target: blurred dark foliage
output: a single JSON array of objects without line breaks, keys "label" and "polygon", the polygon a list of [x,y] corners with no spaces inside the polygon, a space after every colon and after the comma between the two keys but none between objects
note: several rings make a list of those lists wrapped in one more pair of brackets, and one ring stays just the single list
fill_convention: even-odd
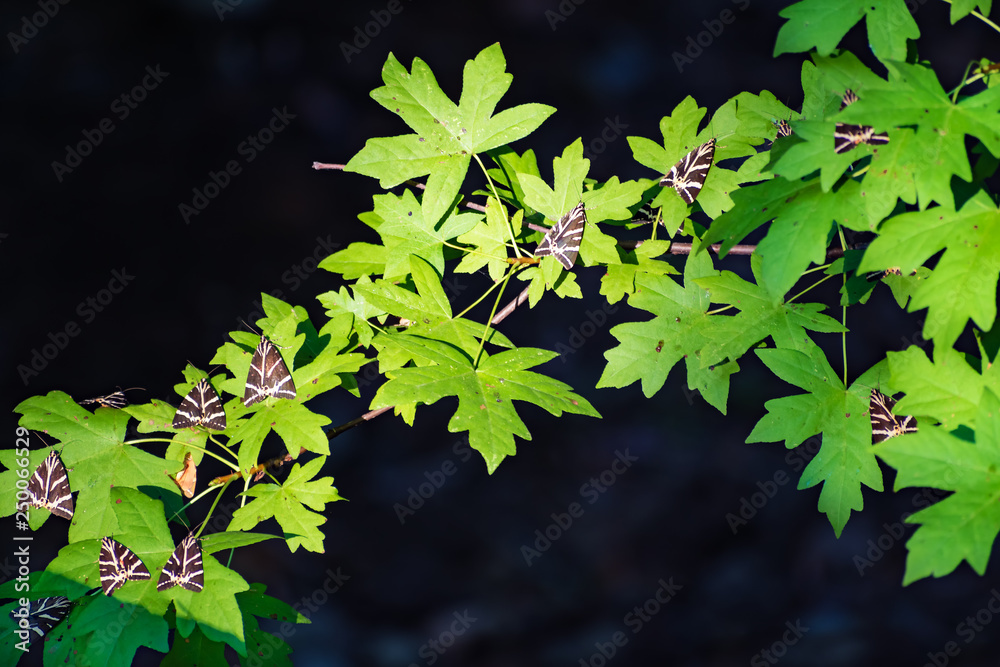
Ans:
[{"label": "blurred dark foliage", "polygon": [[[345,162],[371,137],[406,133],[405,125],[369,98],[390,50],[408,67],[415,56],[427,61],[448,93],[457,97],[463,63],[489,44],[501,42],[515,81],[500,107],[542,101],[559,109],[518,151],[533,147],[543,166],[578,136],[588,145],[611,120],[628,127],[593,160],[591,176],[650,177],[631,160],[625,134],[658,138],[657,122],[688,94],[711,110],[740,91],[768,89],[794,109],[801,105],[800,54],[771,58],[782,2],[603,2],[409,3],[347,61],[343,49],[387,4],[244,0],[218,18],[219,1],[83,4],[66,4],[34,37],[3,55],[0,139],[4,147],[0,257],[5,303],[0,350],[7,410],[28,396],[59,389],[81,399],[137,385],[133,400],[157,397],[179,403],[173,389],[187,360],[203,368],[230,331],[252,324],[260,291],[275,292],[323,320],[315,295],[340,285],[335,276],[309,270],[328,247],[374,237],[355,217],[370,208],[378,183],[353,174],[312,171],[312,161]],[[326,554],[294,553],[275,541],[238,551],[232,566],[285,601],[324,600],[288,639],[296,665],[441,665],[601,665],[617,631],[628,640],[606,664],[732,665],[769,663],[763,655],[798,621],[809,631],[775,655],[786,665],[920,665],[956,641],[961,666],[995,664],[999,623],[967,636],[958,625],[987,606],[998,580],[995,565],[980,579],[965,565],[949,577],[902,587],[904,540],[882,538],[890,548],[859,576],[856,562],[914,506],[914,491],[865,494],[866,511],[853,517],[839,541],[815,506],[819,489],[794,490],[806,453],[743,442],[763,410],[762,400],[790,393],[750,357],[734,380],[726,418],[687,393],[680,370],[649,400],[636,387],[595,391],[613,323],[647,317],[621,304],[579,350],[543,368],[589,398],[605,419],[560,418],[523,405],[532,438],[492,476],[446,427],[453,402],[422,409],[412,430],[390,414],[335,439],[327,469],[349,502],[327,508]],[[996,36],[971,18],[949,27],[947,3],[913,3],[924,37],[919,46],[949,89]],[[601,305],[598,272],[577,269],[587,299],[520,309],[502,328],[517,344],[555,349]],[[851,320],[850,367],[859,373],[888,350],[919,342],[920,314],[901,316],[881,286],[865,319]],[[243,169],[188,225],[178,210],[232,159]],[[338,391],[310,405],[338,424],[363,414],[378,384],[365,386],[362,401]],[[52,165],[107,117],[115,127],[72,172],[57,180]],[[72,322],[80,327],[57,357],[25,385],[16,369]],[[529,567],[521,551],[575,501],[584,511]],[[454,474],[402,526],[393,507],[444,467]],[[239,146],[285,107],[295,117],[250,163]],[[680,72],[673,57],[727,9],[736,17]],[[148,67],[170,73],[123,119],[113,102],[142,81]],[[683,587],[636,632],[626,616],[672,580]],[[774,495],[734,536],[725,518],[763,488]],[[53,520],[42,530],[34,552],[42,564],[65,542],[65,524]],[[601,494],[581,488],[610,468],[619,451],[637,459]],[[135,278],[98,313],[85,303],[106,288],[116,269]],[[4,32],[17,31],[38,6],[26,0],[3,7]],[[484,284],[482,275],[459,277],[458,303]],[[316,594],[339,567],[343,586],[329,598]],[[450,643],[451,624],[466,611],[476,620]],[[864,56],[866,35],[856,27],[845,44]],[[426,645],[433,638],[449,646],[441,657]],[[3,419],[12,447],[16,414]],[[153,652],[140,652],[137,664],[158,664]],[[746,260],[734,257],[723,266],[743,272]],[[574,8],[564,21],[550,23],[560,9]],[[835,292],[815,296],[836,304]],[[792,482],[771,482],[784,471]]]}]

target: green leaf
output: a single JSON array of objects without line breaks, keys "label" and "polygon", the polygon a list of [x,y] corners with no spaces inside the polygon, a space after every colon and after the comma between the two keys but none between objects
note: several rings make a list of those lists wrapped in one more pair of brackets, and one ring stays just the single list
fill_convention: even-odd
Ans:
[{"label": "green leaf", "polygon": [[333,485],[333,477],[324,477],[312,480],[320,471],[327,457],[320,456],[302,465],[295,463],[283,484],[259,484],[247,489],[246,495],[255,499],[234,513],[230,530],[248,530],[265,520],[275,518],[283,530],[290,551],[294,552],[301,546],[310,551],[323,553],[323,533],[317,528],[327,520],[320,514],[328,503],[343,499]]},{"label": "green leaf", "polygon": [[[175,484],[162,472],[173,463],[123,443],[130,415],[119,410],[99,409],[93,414],[78,405],[65,393],[54,391],[44,396],[30,397],[14,408],[23,415],[18,424],[26,428],[46,433],[48,437],[59,441],[60,456],[67,470],[71,489],[79,492],[76,503],[90,511],[76,513],[70,525],[69,541],[95,539],[114,533],[119,528],[108,496],[114,487],[126,487],[155,489],[174,511],[180,509],[179,496]],[[0,500],[4,504],[0,512],[5,516],[14,512],[17,480],[12,449],[0,453],[0,461],[9,469],[0,474]],[[51,449],[33,450],[29,456],[29,472],[39,465]],[[50,515],[46,509],[30,508],[31,525],[36,527]]]},{"label": "green leaf", "polygon": [[[488,265],[489,276],[495,281],[500,280],[505,274],[509,266],[506,260],[508,256],[507,245],[511,238],[511,229],[502,205],[497,199],[490,197],[487,202],[486,219],[478,224],[469,231],[459,236],[457,240],[461,243],[473,246],[473,251],[465,254],[459,264],[455,269],[455,273],[473,273]],[[515,215],[523,217],[523,212],[519,210]]]},{"label": "green leaf", "polygon": [[983,330],[989,330],[995,321],[997,278],[1000,271],[1000,211],[987,194],[980,191],[964,204],[960,212],[941,207],[894,216],[882,225],[879,237],[872,242],[861,261],[859,272],[899,266],[903,274],[909,274],[942,249],[946,249],[929,279],[922,282],[912,295],[910,311],[928,308],[924,331],[924,337],[934,339],[938,346],[951,346],[965,328],[967,320],[971,319]]},{"label": "green leaf", "polygon": [[[950,182],[952,175],[971,182],[972,174],[965,145],[965,136],[970,135],[979,139],[993,155],[1000,155],[1000,129],[996,121],[1000,108],[1000,88],[987,89],[965,98],[954,104],[939,82],[934,72],[923,65],[889,62],[890,81],[879,80],[859,92],[859,100],[842,111],[837,118],[843,122],[869,124],[877,130],[901,126],[916,126],[915,143],[906,153],[913,156],[914,179],[921,209],[927,207],[932,200],[948,207],[955,207]],[[889,134],[895,142],[895,131]]]},{"label": "green leaf", "polygon": [[670,371],[677,362],[686,357],[699,358],[702,347],[709,342],[704,333],[713,318],[706,313],[710,303],[709,294],[695,283],[698,278],[716,273],[708,253],[691,254],[685,266],[684,288],[670,277],[646,274],[635,276],[635,293],[629,297],[629,306],[655,313],[655,318],[645,322],[632,322],[614,326],[610,331],[619,341],[619,345],[604,353],[607,364],[596,387],[623,387],[641,379],[643,393],[649,398],[662,387]]},{"label": "green leaf", "polygon": [[787,448],[793,448],[812,435],[823,432],[823,442],[820,450],[804,470],[798,485],[800,490],[823,484],[819,499],[819,510],[827,514],[835,533],[839,537],[852,512],[863,509],[862,484],[877,491],[883,490],[881,473],[871,449],[871,429],[868,411],[870,387],[857,384],[846,390],[821,351],[814,347],[810,354],[796,350],[782,349],[757,350],[757,355],[778,377],[809,392],[765,402],[768,412],[747,438],[747,443],[783,440]]},{"label": "green leaf", "polygon": [[984,391],[976,412],[975,443],[957,437],[942,427],[921,424],[918,432],[887,440],[874,447],[876,454],[898,471],[894,489],[929,486],[955,492],[933,505],[908,517],[907,522],[921,524],[907,543],[908,552],[904,585],[928,576],[941,577],[951,572],[965,559],[979,575],[984,575],[995,538],[1000,530],[1000,480],[996,473],[1000,463],[1000,402],[993,391]]},{"label": "green leaf", "polygon": [[950,431],[962,425],[973,426],[984,387],[990,387],[995,393],[1000,391],[1000,369],[994,364],[989,365],[981,374],[967,364],[964,356],[952,348],[942,347],[936,348],[935,359],[932,363],[921,348],[912,346],[901,352],[889,352],[887,356],[893,388],[907,394],[894,408],[900,414],[929,417]]},{"label": "green leaf", "polygon": [[635,293],[635,281],[638,275],[667,275],[676,274],[677,270],[669,263],[653,259],[668,251],[669,241],[646,241],[632,252],[618,247],[620,263],[609,265],[606,273],[601,280],[600,294],[604,295],[610,304],[617,303],[623,296]]},{"label": "green leaf", "polygon": [[831,3],[820,0],[803,0],[781,10],[778,15],[789,20],[779,30],[774,52],[775,56],[785,53],[810,51],[814,46],[821,55],[828,55],[833,52],[850,29],[863,18],[867,18],[868,40],[874,54],[881,60],[902,60],[906,55],[906,40],[918,38],[919,31],[903,0],[892,0],[876,3],[859,0]]},{"label": "green leaf", "polygon": [[390,194],[374,196],[375,209],[384,220],[378,231],[382,237],[387,253],[384,276],[388,280],[408,276],[411,256],[417,256],[431,263],[439,273],[444,274],[444,243],[468,232],[475,227],[481,218],[479,214],[470,213],[452,214],[439,224],[436,219],[428,219],[412,191],[406,190],[399,196]]},{"label": "green leaf", "polygon": [[[265,594],[266,587],[259,583],[252,583],[249,590],[236,595],[239,603],[247,638],[247,654],[253,658],[267,654],[269,665],[291,665],[289,658],[292,649],[284,640],[295,631],[295,627],[285,628],[292,623],[310,623],[309,619],[286,604]],[[277,635],[261,630],[257,617],[281,622],[281,632]],[[242,660],[242,665],[256,665],[255,660]]]},{"label": "green leaf", "polygon": [[363,276],[375,274],[380,275],[384,273],[389,251],[384,246],[357,242],[351,244],[346,248],[323,259],[318,266],[323,269],[343,275],[344,279],[353,280]]},{"label": "green leaf", "polygon": [[481,51],[475,59],[465,64],[461,100],[457,106],[444,94],[426,63],[415,57],[410,73],[390,54],[383,68],[383,79],[386,85],[373,91],[372,97],[390,111],[399,115],[417,134],[369,140],[364,148],[348,162],[344,169],[378,178],[383,188],[391,188],[409,179],[429,174],[422,213],[431,225],[437,224],[454,205],[468,168],[470,155],[499,147],[528,135],[556,110],[542,104],[526,104],[493,114],[499,100],[510,86],[512,76],[505,72],[505,60],[498,43]]},{"label": "green leaf", "polygon": [[754,255],[751,259],[751,268],[758,284],[750,283],[727,271],[717,276],[707,276],[696,279],[697,285],[709,293],[711,302],[730,304],[740,311],[732,317],[722,314],[709,318],[702,333],[705,340],[700,356],[701,368],[716,364],[727,359],[737,359],[762,340],[770,335],[777,347],[798,350],[808,353],[814,346],[806,331],[808,330],[830,333],[847,331],[839,322],[820,312],[826,307],[816,303],[784,303],[783,291],[773,290],[762,275],[761,259]]},{"label": "green leaf", "polygon": [[433,361],[433,365],[395,370],[388,374],[390,380],[380,387],[371,405],[375,409],[417,401],[429,405],[447,396],[457,396],[460,405],[449,423],[449,432],[469,431],[470,445],[482,454],[491,474],[505,457],[515,453],[513,435],[530,441],[530,434],[514,408],[513,400],[528,401],[559,417],[563,412],[593,416],[600,416],[585,399],[571,392],[566,384],[540,374],[523,370],[543,363],[558,355],[534,348],[520,348],[489,356],[484,352],[477,369],[469,358],[447,344],[429,340],[419,341],[412,337],[378,336],[385,345],[404,347]]}]

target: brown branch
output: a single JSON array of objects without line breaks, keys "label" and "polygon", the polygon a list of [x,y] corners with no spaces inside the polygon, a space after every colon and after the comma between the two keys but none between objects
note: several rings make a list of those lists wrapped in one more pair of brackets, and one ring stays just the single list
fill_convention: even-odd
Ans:
[{"label": "brown branch", "polygon": [[[315,170],[344,170],[345,165],[336,163],[324,163],[314,161],[312,167]],[[468,201],[464,196],[459,203],[467,208],[483,213],[486,213],[486,206]],[[426,184],[412,180],[407,180],[403,182],[419,189],[426,189]]]},{"label": "brown branch", "polygon": [[[213,486],[226,483],[248,476],[252,476],[256,482],[269,470],[276,470],[294,459],[289,452],[285,454],[271,459],[252,467],[246,471],[239,471],[215,478],[209,482],[209,486]],[[331,439],[361,424],[371,420],[392,409],[393,405],[371,411],[358,418],[324,432],[330,440]],[[299,450],[299,456],[308,451],[303,447]]]}]

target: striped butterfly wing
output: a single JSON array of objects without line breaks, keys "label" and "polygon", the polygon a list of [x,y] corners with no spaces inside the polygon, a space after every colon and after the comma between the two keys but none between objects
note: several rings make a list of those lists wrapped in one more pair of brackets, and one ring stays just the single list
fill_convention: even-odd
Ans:
[{"label": "striped butterfly wing", "polygon": [[293,379],[286,366],[277,347],[263,335],[253,355],[247,378],[243,403],[248,406],[264,400],[269,396],[280,398],[294,399],[296,395],[296,390]]},{"label": "striped butterfly wing", "polygon": [[17,622],[24,619],[30,632],[29,645],[43,637],[62,621],[72,608],[72,603],[67,597],[61,596],[39,598],[31,602],[25,607],[19,607],[10,612],[10,617]]},{"label": "striped butterfly wing", "polygon": [[191,390],[184,399],[176,412],[172,422],[173,428],[177,429],[201,425],[211,430],[225,430],[227,425],[226,416],[221,400],[207,379],[203,377]]},{"label": "striped butterfly wing", "polygon": [[792,130],[789,124],[786,120],[783,119],[774,123],[776,128],[778,137],[787,137],[792,135]]},{"label": "striped butterfly wing", "polygon": [[892,410],[896,403],[894,399],[881,393],[877,390],[873,389],[870,396],[870,416],[872,428],[872,440],[874,444],[905,433],[917,432],[917,420],[910,416],[897,417]]},{"label": "striped butterfly wing", "polygon": [[28,504],[32,506],[47,509],[54,515],[71,520],[74,514],[74,503],[71,493],[66,469],[58,455],[53,449],[35,470],[28,482],[27,488]]},{"label": "striped butterfly wing", "polygon": [[185,454],[183,470],[170,477],[180,489],[185,497],[189,498],[193,497],[197,479],[197,467],[194,462],[192,454],[189,452]]},{"label": "striped butterfly wing", "polygon": [[[875,133],[871,126],[837,123],[834,130],[835,152],[840,154],[851,150],[862,143],[873,145],[880,145],[888,143],[890,137],[885,133]],[[857,101],[859,97],[849,88],[844,94],[840,108],[842,110]]]},{"label": "striped butterfly wing", "polygon": [[101,544],[99,566],[101,584],[105,595],[110,596],[127,581],[134,581],[149,580],[151,576],[149,571],[136,554],[124,545],[109,537],[104,537]]},{"label": "striped butterfly wing", "polygon": [[202,553],[197,541],[193,534],[189,534],[176,548],[164,566],[157,584],[157,590],[161,592],[175,586],[180,586],[188,591],[199,592],[204,589],[204,575]]},{"label": "striped butterfly wing", "polygon": [[661,178],[660,185],[664,187],[673,187],[687,204],[693,204],[699,195],[714,160],[716,141],[714,138],[692,150],[673,166],[667,174]]},{"label": "striped butterfly wing", "polygon": [[534,253],[536,257],[546,256],[550,255],[555,257],[566,270],[570,270],[573,266],[578,255],[586,223],[585,205],[581,202],[569,212],[562,217],[559,222],[548,230],[543,239],[538,245]]}]

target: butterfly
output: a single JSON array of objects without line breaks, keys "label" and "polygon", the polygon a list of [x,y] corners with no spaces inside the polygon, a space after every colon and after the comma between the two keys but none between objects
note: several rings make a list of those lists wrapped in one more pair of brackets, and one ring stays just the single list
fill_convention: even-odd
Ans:
[{"label": "butterfly", "polygon": [[130,388],[132,389],[119,390],[109,395],[92,398],[79,401],[79,405],[97,404],[102,407],[117,409],[122,409],[128,406],[129,403],[123,392],[138,388]]},{"label": "butterfly", "polygon": [[[835,145],[835,152],[839,154],[851,150],[861,143],[872,145],[879,145],[889,143],[889,136],[885,133],[874,133],[873,127],[869,126],[837,123],[834,131]],[[843,96],[840,111],[859,99],[852,90],[848,89]]]},{"label": "butterfly", "polygon": [[[649,202],[642,204],[633,216],[631,222],[641,224],[655,223],[659,217],[657,212]],[[661,218],[660,223],[664,224]]]},{"label": "butterfly", "polygon": [[197,479],[197,467],[194,462],[192,453],[188,452],[184,458],[184,468],[179,472],[170,477],[180,489],[185,497],[189,498],[193,497]]},{"label": "butterfly", "polygon": [[870,397],[870,416],[872,428],[872,438],[873,444],[878,443],[890,438],[907,433],[917,432],[917,420],[910,416],[898,417],[893,413],[892,408],[897,402],[893,399],[873,388]]},{"label": "butterfly", "polygon": [[58,455],[53,449],[34,472],[27,484],[28,505],[47,509],[53,514],[71,521],[74,513],[74,504],[69,484],[67,471]]},{"label": "butterfly", "polygon": [[673,187],[686,203],[690,205],[696,200],[705,181],[714,159],[716,140],[714,138],[692,150],[673,166],[667,174],[661,178],[660,185],[666,187]]},{"label": "butterfly", "polygon": [[18,626],[33,633],[28,640],[29,646],[37,639],[44,637],[51,629],[61,622],[73,607],[69,598],[62,596],[40,598],[31,602],[25,607],[19,607],[10,612],[10,617],[18,622]]},{"label": "butterfly", "polygon": [[201,425],[211,430],[225,430],[227,425],[225,412],[220,399],[207,378],[202,378],[185,397],[175,413],[172,423],[173,428],[177,429]]},{"label": "butterfly", "polygon": [[546,256],[554,256],[566,270],[570,270],[573,266],[578,255],[582,238],[587,220],[583,203],[581,202],[569,212],[563,216],[558,222],[548,230],[534,252],[535,257]]},{"label": "butterfly", "polygon": [[296,394],[294,382],[278,350],[270,340],[262,336],[252,358],[246,384],[243,402],[246,407],[261,401],[270,396],[294,399]]},{"label": "butterfly", "polygon": [[774,122],[777,130],[777,137],[787,137],[792,135],[792,130],[790,126],[786,120],[782,119],[782,120]]},{"label": "butterfly", "polygon": [[178,585],[187,590],[195,592],[201,591],[204,586],[204,575],[202,555],[201,550],[193,533],[186,536],[176,548],[164,566],[157,584],[157,590],[161,592]]},{"label": "butterfly", "polygon": [[99,568],[101,584],[105,595],[110,596],[127,581],[134,581],[149,580],[151,576],[149,571],[136,554],[124,545],[109,537],[102,538],[99,560]]},{"label": "butterfly", "polygon": [[866,276],[867,281],[874,282],[879,280],[889,275],[894,275],[901,276],[902,274],[900,267],[892,267],[887,269],[879,271],[875,271],[867,273]]}]

